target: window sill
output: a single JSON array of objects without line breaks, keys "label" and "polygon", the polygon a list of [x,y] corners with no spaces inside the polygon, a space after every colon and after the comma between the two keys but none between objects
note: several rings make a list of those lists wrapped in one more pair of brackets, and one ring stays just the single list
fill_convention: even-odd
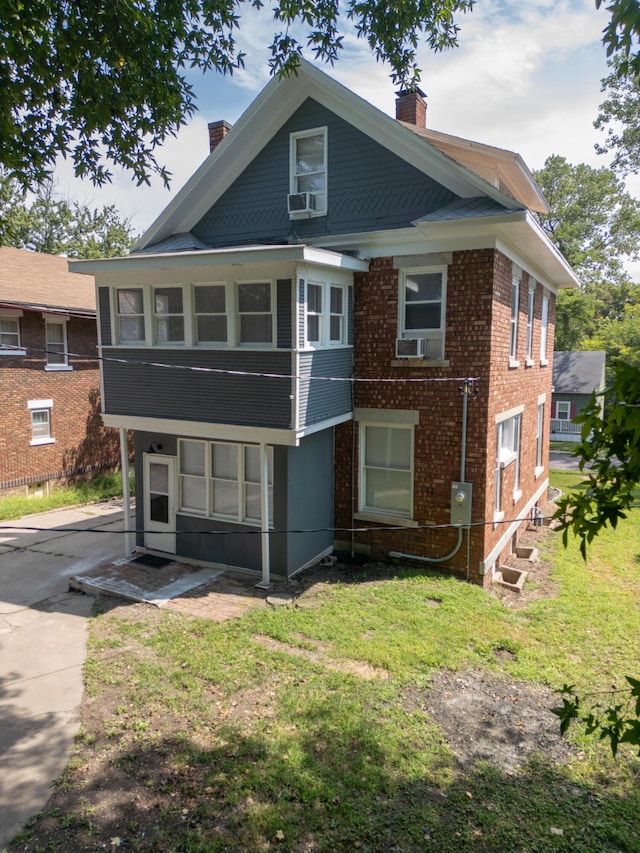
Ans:
[{"label": "window sill", "polygon": [[367,521],[392,526],[414,528],[419,526],[417,521],[412,519],[365,511],[354,514],[353,518],[356,520]]},{"label": "window sill", "polygon": [[391,361],[391,367],[410,368],[434,368],[432,367],[446,368],[450,366],[449,360],[443,359],[435,360],[437,359],[411,358],[404,359],[395,359]]},{"label": "window sill", "polygon": [[44,369],[48,372],[65,372],[72,371],[73,367],[69,365],[46,365]]},{"label": "window sill", "polygon": [[543,474],[545,469],[544,466],[537,466],[534,473],[535,479],[537,479]]},{"label": "window sill", "polygon": [[517,459],[517,453],[512,452],[503,456],[500,460],[500,468],[503,469],[509,466],[513,462]]},{"label": "window sill", "polygon": [[515,369],[520,367],[520,361],[516,359],[514,359],[510,357],[509,362],[509,369]]},{"label": "window sill", "polygon": [[38,438],[30,440],[30,446],[36,446],[53,444],[56,442],[55,438]]},{"label": "window sill", "polygon": [[26,356],[26,349],[0,349],[0,356],[7,356],[11,357],[20,356]]},{"label": "window sill", "polygon": [[513,501],[514,505],[522,498],[522,494],[523,494],[522,490],[518,489],[513,491]]},{"label": "window sill", "polygon": [[534,366],[534,362],[531,358],[527,358],[525,361],[525,367],[528,368],[529,368]]},{"label": "window sill", "polygon": [[498,512],[494,513],[493,524],[494,524],[494,528],[503,521],[505,515],[503,511]]},{"label": "window sill", "polygon": [[549,365],[549,363],[548,359],[545,358],[540,360],[540,365],[541,367],[545,367]]}]

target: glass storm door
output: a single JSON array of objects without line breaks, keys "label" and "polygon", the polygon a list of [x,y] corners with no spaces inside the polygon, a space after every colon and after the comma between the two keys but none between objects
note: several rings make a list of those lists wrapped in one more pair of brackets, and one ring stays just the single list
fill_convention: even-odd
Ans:
[{"label": "glass storm door", "polygon": [[175,458],[156,454],[145,454],[144,459],[144,542],[147,549],[172,553],[176,552],[175,515]]}]

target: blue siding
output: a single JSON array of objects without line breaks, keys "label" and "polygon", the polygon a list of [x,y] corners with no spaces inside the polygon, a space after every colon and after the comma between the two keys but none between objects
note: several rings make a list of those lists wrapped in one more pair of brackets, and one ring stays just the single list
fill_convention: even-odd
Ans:
[{"label": "blue siding", "polygon": [[352,412],[352,394],[351,383],[346,381],[328,381],[324,379],[313,379],[313,377],[350,377],[352,373],[352,350],[347,348],[300,353],[300,376],[304,377],[300,383],[300,392],[299,405],[301,426],[308,426]]},{"label": "blue siding", "polygon": [[289,532],[288,539],[287,567],[289,575],[332,546],[333,540],[334,507],[333,498],[334,479],[333,428],[306,437],[298,447],[288,448],[288,503],[287,526],[290,531],[301,530],[311,530],[315,531],[301,533]]},{"label": "blue siding", "polygon": [[98,290],[98,312],[99,324],[101,335],[101,341],[103,346],[109,346],[112,344],[111,333],[111,323],[110,308],[109,287],[100,287]]},{"label": "blue siding", "polygon": [[[441,207],[457,198],[454,194],[312,99],[307,99],[196,226],[192,232],[206,244],[215,247],[259,242],[285,242],[289,239],[301,239],[329,235],[406,227],[415,219]],[[319,126],[328,126],[328,212],[326,216],[292,222],[288,216],[286,198],[289,191],[289,138],[291,133]]]},{"label": "blue siding", "polygon": [[104,385],[104,413],[290,429],[292,383],[290,379],[279,379],[210,373],[153,366],[150,362],[183,367],[198,367],[289,375],[291,371],[291,356],[289,351],[263,351],[147,350],[120,348],[103,352],[106,358],[123,359],[126,363],[103,361]]},{"label": "blue siding", "polygon": [[278,348],[292,349],[292,320],[291,316],[292,308],[292,302],[291,279],[282,279],[277,281],[277,294],[276,298],[277,306],[276,316],[277,328],[277,344]]}]

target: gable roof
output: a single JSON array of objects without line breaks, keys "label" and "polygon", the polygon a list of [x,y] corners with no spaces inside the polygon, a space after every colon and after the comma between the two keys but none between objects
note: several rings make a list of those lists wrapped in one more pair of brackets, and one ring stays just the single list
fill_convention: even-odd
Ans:
[{"label": "gable roof", "polygon": [[93,276],[76,275],[68,271],[68,258],[29,251],[6,246],[0,248],[0,304],[5,307],[68,313],[83,316],[94,316],[96,310],[95,289]]},{"label": "gable roof", "polygon": [[[310,97],[463,199],[486,197],[509,210],[522,209],[525,195],[531,200],[533,193],[518,189],[518,199],[481,174],[481,168],[472,171],[464,160],[471,164],[472,158],[463,156],[464,146],[456,146],[438,136],[438,145],[415,129],[388,116],[306,60],[302,60],[297,75],[286,78],[274,77],[136,244],[133,251],[140,251],[171,236],[188,232],[192,229],[245,169],[290,116]],[[501,158],[510,164],[510,169],[497,169],[504,175],[503,186],[516,186],[514,175],[521,162],[513,159],[516,155],[506,152],[510,157]],[[469,142],[485,165],[491,160],[492,153],[501,151]],[[542,197],[538,194],[536,204],[540,205]],[[454,149],[459,150],[457,158],[453,156]],[[507,170],[512,178],[506,180]]]},{"label": "gable roof", "polygon": [[451,158],[523,204],[526,208],[541,213],[547,213],[550,209],[531,172],[520,155],[514,152],[402,122],[403,125]]},{"label": "gable roof", "polygon": [[603,389],[604,385],[606,352],[602,351],[556,351],[553,355],[553,393],[591,394],[594,390],[598,391]]}]

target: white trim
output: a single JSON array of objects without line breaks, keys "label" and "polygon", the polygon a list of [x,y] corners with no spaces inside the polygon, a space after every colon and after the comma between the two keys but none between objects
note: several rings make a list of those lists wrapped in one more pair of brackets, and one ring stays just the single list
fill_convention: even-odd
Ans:
[{"label": "white trim", "polygon": [[539,405],[546,402],[547,394],[545,393],[543,393],[539,395],[538,394],[537,403]]},{"label": "white trim", "polygon": [[[297,150],[296,144],[299,139],[316,135],[323,135],[323,170],[325,182],[324,197],[324,206],[310,213],[298,214],[289,211],[289,219],[312,218],[326,216],[328,208],[328,129],[327,125],[289,133],[289,148],[290,152],[289,163],[289,192],[294,195],[305,191],[299,189],[297,179],[302,176],[296,174]],[[318,192],[313,194],[317,196]]]},{"label": "white trim", "polygon": [[395,527],[417,528],[420,524],[413,519],[402,516],[387,515],[383,513],[377,513],[362,510],[353,514],[354,520],[363,520]]},{"label": "white trim", "polygon": [[55,365],[51,365],[47,364],[43,369],[47,372],[65,372],[74,371],[74,366],[66,364]]},{"label": "white trim", "polygon": [[48,445],[56,443],[56,439],[52,437],[43,437],[41,438],[34,438],[29,441],[30,446],[35,446]]},{"label": "white trim", "polygon": [[38,400],[31,400],[27,402],[27,408],[31,410],[36,409],[52,409],[54,404],[52,399],[40,399]]},{"label": "white trim", "polygon": [[[547,477],[532,497],[521,511],[519,517],[511,523],[488,555],[479,564],[479,574],[482,576],[493,566],[498,558],[500,553],[518,528],[523,522],[528,521],[530,512],[548,487],[549,481]],[[497,513],[494,517],[494,523],[502,520],[497,517],[501,513]],[[502,513],[502,519],[505,513]]]},{"label": "white trim", "polygon": [[365,421],[372,424],[387,424],[391,425],[395,424],[416,425],[419,423],[420,414],[419,410],[384,409],[372,408],[355,408],[353,415],[354,421]]},{"label": "white trim", "polygon": [[250,427],[228,424],[220,424],[205,422],[198,422],[137,416],[102,414],[102,419],[105,426],[148,432],[163,432],[167,434],[196,439],[205,439],[257,444],[263,441],[268,444],[286,446],[297,446],[303,438],[352,419],[352,413],[348,412],[343,414],[299,430]]},{"label": "white trim", "polygon": [[19,319],[23,317],[24,313],[22,309],[19,309],[0,307],[0,318],[5,319]]},{"label": "white trim", "polygon": [[509,419],[519,414],[523,413],[525,408],[524,404],[522,404],[507,410],[496,415],[494,421],[496,425],[501,422]]},{"label": "white trim", "polygon": [[57,313],[55,314],[43,312],[42,316],[45,322],[50,323],[67,323],[70,319],[70,314],[66,313]]},{"label": "white trim", "polygon": [[[371,420],[367,421],[359,421],[358,438],[359,451],[358,468],[358,490],[357,513],[366,517],[370,520],[383,519],[383,523],[390,523],[397,519],[413,520],[414,512],[415,482],[415,425],[403,423]],[[381,470],[393,470],[409,474],[410,478],[409,489],[409,500],[410,506],[408,512],[398,512],[382,507],[366,507],[366,490],[365,461],[366,451],[365,432],[368,427],[401,430],[408,432],[410,438],[409,459],[410,465],[409,469],[402,469],[379,466],[369,466]]]},{"label": "white trim", "polygon": [[26,356],[26,349],[22,348],[9,349],[0,347],[0,356]]}]

